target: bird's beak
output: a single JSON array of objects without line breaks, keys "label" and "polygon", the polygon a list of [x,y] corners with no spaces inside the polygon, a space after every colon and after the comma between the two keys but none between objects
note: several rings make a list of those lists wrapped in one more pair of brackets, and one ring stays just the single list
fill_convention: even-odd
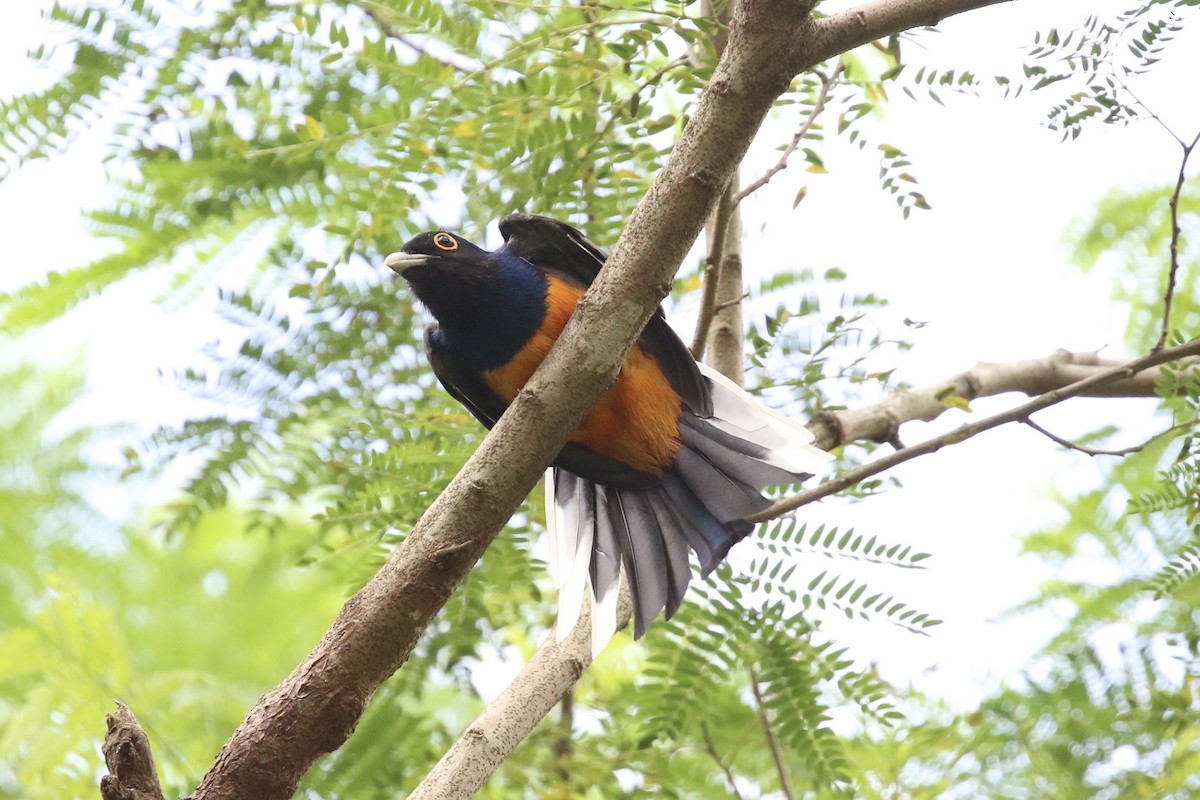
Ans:
[{"label": "bird's beak", "polygon": [[385,260],[385,265],[403,277],[405,270],[426,264],[436,259],[438,257],[422,254],[414,254],[403,252],[397,252],[389,255]]}]

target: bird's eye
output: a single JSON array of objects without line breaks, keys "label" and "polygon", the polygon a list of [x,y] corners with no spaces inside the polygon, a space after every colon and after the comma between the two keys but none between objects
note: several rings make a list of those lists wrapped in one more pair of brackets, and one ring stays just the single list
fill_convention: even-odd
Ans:
[{"label": "bird's eye", "polygon": [[435,246],[444,251],[452,251],[457,249],[459,245],[455,237],[448,233],[442,232],[435,234],[432,240]]}]

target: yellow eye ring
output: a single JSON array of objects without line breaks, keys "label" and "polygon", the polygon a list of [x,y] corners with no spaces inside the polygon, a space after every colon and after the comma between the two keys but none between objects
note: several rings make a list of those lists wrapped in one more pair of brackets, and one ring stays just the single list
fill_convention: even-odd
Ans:
[{"label": "yellow eye ring", "polygon": [[446,251],[452,251],[458,249],[459,244],[455,237],[448,233],[440,232],[433,236],[433,244],[440,249]]}]

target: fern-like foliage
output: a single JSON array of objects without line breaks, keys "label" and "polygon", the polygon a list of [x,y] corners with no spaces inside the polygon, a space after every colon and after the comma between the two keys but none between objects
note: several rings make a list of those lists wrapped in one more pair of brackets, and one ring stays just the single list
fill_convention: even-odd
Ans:
[{"label": "fern-like foliage", "polygon": [[[870,590],[862,578],[832,578],[824,571],[804,583],[796,575],[803,558],[817,551],[830,557],[873,562],[881,566],[917,567],[927,557],[906,547],[886,545],[872,537],[820,527],[811,531],[805,526],[791,521],[772,524],[755,543],[758,553],[739,576],[726,564],[717,570],[717,580],[695,588],[696,599],[647,639],[647,659],[636,700],[646,735],[662,747],[705,746],[763,788],[777,784],[780,769],[794,782],[815,791],[839,794],[848,789],[853,772],[848,765],[845,737],[830,723],[834,716],[847,714],[885,730],[903,719],[895,690],[822,632],[822,618],[831,613],[861,620],[876,618],[892,622],[913,632],[923,632],[938,622],[887,593]],[[748,736],[775,742],[783,751],[776,763],[750,760],[746,754]],[[736,688],[739,701],[732,705],[727,697],[730,688]]]},{"label": "fern-like foliage", "polygon": [[1171,556],[1170,560],[1150,581],[1156,598],[1177,593],[1185,586],[1200,576],[1200,526],[1195,531],[1196,538]]},{"label": "fern-like foliage", "polygon": [[1057,87],[1069,87],[1066,95],[1054,103],[1048,115],[1048,125],[1053,130],[1061,131],[1064,139],[1076,139],[1090,123],[1123,124],[1154,116],[1128,88],[1130,79],[1150,69],[1161,57],[1166,47],[1183,28],[1185,7],[1196,7],[1195,0],[1144,0],[1132,9],[1111,19],[1091,15],[1079,28],[1063,33],[1053,28],[1036,35],[1021,77],[997,79],[1006,95]]}]

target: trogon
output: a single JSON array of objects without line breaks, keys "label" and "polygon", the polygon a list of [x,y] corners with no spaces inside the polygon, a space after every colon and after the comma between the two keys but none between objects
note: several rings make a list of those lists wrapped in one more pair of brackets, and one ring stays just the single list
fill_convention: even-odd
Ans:
[{"label": "trogon", "polygon": [[[696,361],[667,323],[661,306],[631,348],[614,385],[602,396],[546,471],[547,522],[559,599],[558,637],[573,629],[589,586],[594,603],[593,650],[598,652],[613,634],[619,574],[624,571],[633,597],[635,637],[640,637],[661,610],[670,618],[680,606],[691,577],[689,550],[694,551],[705,576],[754,528],[748,519],[771,505],[758,489],[802,481],[831,458],[813,445],[811,432],[757,402],[718,372]],[[422,232],[385,260],[437,320],[425,330],[425,346],[431,366],[444,388],[488,428],[493,426],[546,355],[607,256],[572,226],[541,215],[513,214],[498,222],[505,245],[489,253],[451,231]]]}]

